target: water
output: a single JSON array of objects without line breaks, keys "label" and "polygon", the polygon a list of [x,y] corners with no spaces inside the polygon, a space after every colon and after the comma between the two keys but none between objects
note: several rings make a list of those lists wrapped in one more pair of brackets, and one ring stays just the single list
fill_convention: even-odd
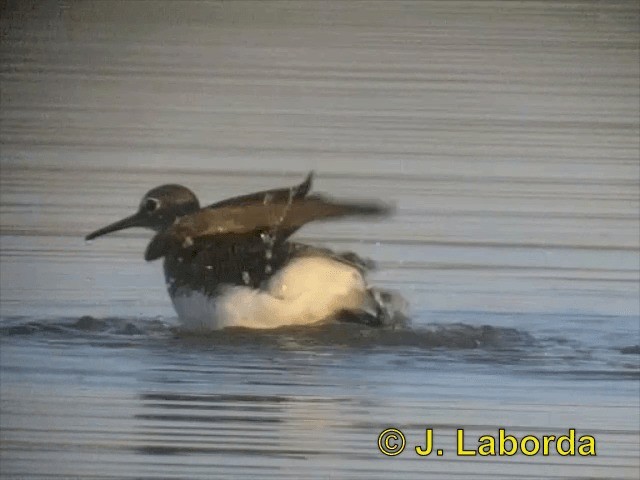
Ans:
[{"label": "water", "polygon": [[[636,2],[590,2],[182,3],[180,8],[161,2],[8,3],[3,14],[0,212],[0,472],[4,478],[388,478],[391,474],[403,478],[638,478],[639,472],[640,389],[639,122],[638,8]],[[378,198],[396,203],[396,216],[378,223],[347,221],[307,226],[297,235],[301,240],[338,249],[351,249],[380,263],[371,283],[400,291],[411,304],[412,330],[380,331],[349,325],[265,332],[231,331],[196,337],[179,332],[158,262],[145,264],[142,255],[150,234],[135,230],[85,244],[84,234],[133,212],[145,191],[161,183],[185,183],[207,202],[250,191],[298,183],[311,168],[317,171],[316,190],[350,198]],[[598,456],[467,457],[455,455],[456,429],[465,428],[467,448],[502,426],[512,435],[593,435]],[[391,425],[405,432],[408,447],[399,457],[386,457],[377,450],[378,433]],[[419,458],[412,447],[425,442],[425,428],[434,428],[435,446],[445,454]]]}]

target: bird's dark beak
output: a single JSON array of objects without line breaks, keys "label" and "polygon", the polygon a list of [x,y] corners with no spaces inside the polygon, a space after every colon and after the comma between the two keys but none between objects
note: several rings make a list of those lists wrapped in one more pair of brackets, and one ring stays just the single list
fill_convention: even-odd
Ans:
[{"label": "bird's dark beak", "polygon": [[86,241],[91,240],[97,237],[113,232],[133,227],[144,227],[147,225],[146,218],[143,213],[140,211],[130,216],[99,229],[89,234],[85,238]]}]

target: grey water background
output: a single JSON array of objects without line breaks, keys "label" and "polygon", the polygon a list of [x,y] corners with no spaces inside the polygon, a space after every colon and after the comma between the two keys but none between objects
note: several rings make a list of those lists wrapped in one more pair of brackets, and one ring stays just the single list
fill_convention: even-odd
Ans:
[{"label": "grey water background", "polygon": [[[0,240],[0,473],[3,478],[476,478],[636,478],[640,475],[639,254],[639,6],[635,1],[470,2],[7,2],[2,3]],[[145,264],[142,254],[151,234],[133,230],[85,245],[84,234],[133,212],[145,191],[162,183],[183,183],[207,202],[250,191],[296,183],[312,168],[317,172],[316,189],[340,197],[379,198],[396,203],[397,215],[378,222],[347,221],[306,226],[299,239],[337,249],[352,249],[379,262],[371,282],[401,292],[411,304],[412,331],[384,331],[344,326],[264,332],[219,332],[201,338],[181,334],[164,287],[160,263]],[[470,447],[480,434],[496,434],[500,426],[515,435],[565,434],[570,427],[597,438],[597,457],[457,457],[454,446],[456,428],[465,428]],[[407,435],[407,449],[399,457],[387,458],[376,449],[378,432],[393,425]],[[412,452],[431,426],[444,456],[420,458]]]}]

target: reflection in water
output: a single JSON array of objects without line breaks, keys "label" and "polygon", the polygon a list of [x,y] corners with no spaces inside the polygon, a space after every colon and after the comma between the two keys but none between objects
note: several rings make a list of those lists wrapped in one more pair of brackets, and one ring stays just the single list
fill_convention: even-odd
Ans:
[{"label": "reflection in water", "polygon": [[[276,395],[262,397],[254,395],[197,394],[147,393],[140,396],[144,409],[147,413],[136,415],[136,420],[141,422],[142,435],[150,435],[163,438],[169,445],[152,444],[139,447],[140,452],[154,454],[187,454],[191,453],[224,454],[230,453],[252,455],[301,456],[309,452],[289,450],[278,444],[278,424],[287,423],[287,404],[296,400]],[[174,441],[174,431],[187,428],[197,425],[200,439],[196,444],[186,445]],[[260,440],[267,448],[259,448],[255,441]],[[234,448],[239,439],[245,448]],[[263,430],[262,435],[257,434],[257,430]],[[191,438],[195,433],[191,427]]]},{"label": "reflection in water", "polygon": [[[445,447],[453,444],[457,426],[481,434],[506,424],[515,435],[562,431],[572,425],[595,436],[603,443],[598,457],[590,461],[548,458],[535,461],[563,472],[610,471],[613,457],[620,476],[628,476],[634,469],[637,435],[628,429],[639,371],[636,361],[616,351],[562,337],[551,338],[508,327],[474,326],[469,323],[432,324],[402,331],[365,328],[351,324],[319,326],[310,330],[290,329],[258,333],[246,330],[212,332],[204,337],[184,334],[160,320],[100,319],[86,317],[76,320],[40,321],[9,320],[0,332],[2,360],[2,405],[3,467],[9,472],[24,471],[86,476],[99,471],[115,476],[164,476],[169,471],[190,478],[233,475],[265,478],[265,472],[291,479],[331,464],[336,471],[385,479],[389,468],[374,446],[378,433],[392,424],[400,427],[416,444],[422,440],[426,423]],[[451,462],[453,458],[430,458],[431,469],[444,475],[465,475],[474,469],[475,462]],[[408,454],[400,466],[404,475],[420,476],[425,464]],[[22,456],[25,444],[38,455]],[[73,460],[92,456],[90,464]]]},{"label": "reflection in water", "polygon": [[381,328],[349,323],[334,322],[301,327],[297,326],[268,330],[256,330],[241,328],[230,328],[219,331],[193,332],[170,326],[159,320],[149,319],[133,320],[114,318],[99,319],[89,316],[84,316],[75,321],[25,321],[21,319],[6,320],[0,328],[0,334],[5,336],[45,334],[57,334],[64,338],[93,334],[92,338],[109,343],[109,339],[127,336],[147,338],[156,335],[170,336],[185,345],[205,347],[260,345],[288,349],[321,347],[362,349],[392,347],[406,348],[411,347],[426,349],[440,348],[453,349],[506,349],[532,345],[534,341],[529,333],[512,328],[496,327],[489,325],[474,326],[462,323],[428,324],[415,328],[408,327],[396,328],[385,327]]}]

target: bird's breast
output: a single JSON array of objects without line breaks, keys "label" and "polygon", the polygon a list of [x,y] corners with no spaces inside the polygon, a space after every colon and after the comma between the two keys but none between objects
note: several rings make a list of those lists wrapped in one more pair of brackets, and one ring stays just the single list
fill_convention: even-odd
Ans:
[{"label": "bird's breast", "polygon": [[271,277],[262,288],[220,282],[216,291],[207,293],[206,289],[179,287],[169,291],[176,311],[184,327],[190,330],[213,330],[227,327],[266,328],[275,328],[287,325],[307,325],[330,319],[340,312],[362,309],[367,297],[365,280],[359,270],[349,265],[325,256],[310,256],[293,259]]}]

